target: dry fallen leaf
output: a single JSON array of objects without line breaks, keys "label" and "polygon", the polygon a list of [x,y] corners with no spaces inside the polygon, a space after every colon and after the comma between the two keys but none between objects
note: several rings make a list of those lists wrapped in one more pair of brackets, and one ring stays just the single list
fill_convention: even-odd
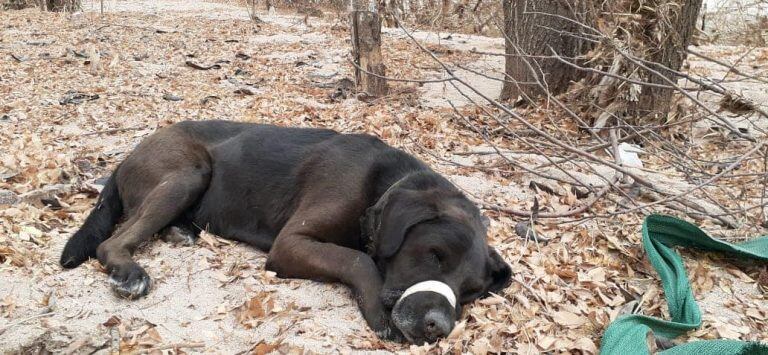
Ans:
[{"label": "dry fallen leaf", "polygon": [[[519,139],[511,139],[501,122],[517,134],[531,133],[517,121],[488,116],[489,107],[431,105],[450,96],[448,85],[392,83],[392,93],[383,100],[359,101],[354,95],[353,72],[347,62],[349,27],[329,18],[312,20],[310,26],[296,22],[287,8],[260,24],[243,19],[244,8],[217,2],[110,2],[104,15],[93,12],[93,1],[84,1],[83,12],[68,16],[29,9],[3,12],[0,42],[9,59],[0,61],[3,83],[0,88],[0,279],[12,285],[0,304],[0,315],[12,321],[49,307],[58,309],[48,324],[54,337],[80,333],[80,325],[104,323],[88,333],[114,349],[137,353],[151,351],[141,341],[166,346],[171,339],[190,330],[206,344],[221,344],[221,326],[227,322],[239,322],[225,342],[241,350],[253,345],[252,335],[273,326],[288,338],[278,345],[272,338],[254,346],[254,352],[299,352],[295,345],[310,343],[306,352],[407,351],[408,346],[384,342],[368,331],[352,296],[343,286],[282,279],[264,269],[265,255],[204,231],[198,248],[166,248],[155,245],[140,251],[137,259],[159,286],[134,306],[147,314],[173,313],[173,320],[154,327],[120,313],[114,317],[104,268],[94,259],[81,270],[62,272],[56,260],[66,238],[76,231],[96,202],[99,184],[139,141],[157,129],[183,120],[217,118],[373,134],[421,158],[477,200],[529,212],[534,195],[541,213],[559,212],[579,206],[595,195],[585,188],[549,182],[554,195],[525,187],[535,176],[510,166],[506,158],[532,168],[548,163]],[[627,305],[636,311],[638,295],[643,295],[642,313],[659,316],[666,310],[658,280],[645,260],[640,233],[641,213],[591,220],[592,213],[611,214],[619,205],[649,202],[653,197],[622,182],[617,185],[629,196],[612,191],[574,226],[559,220],[536,220],[538,232],[554,239],[551,243],[515,237],[515,227],[520,218],[489,209],[482,212],[493,218],[487,239],[511,265],[518,280],[500,294],[469,304],[451,336],[437,346],[415,347],[423,352],[540,353],[542,343],[554,352],[594,353],[600,332]],[[768,315],[760,302],[768,290],[768,273],[727,265],[723,277],[711,273],[722,267],[719,260],[684,256],[696,289],[734,293],[731,303],[702,303],[706,326],[687,338],[712,338],[722,334],[744,339],[758,339],[768,326]],[[664,187],[687,189],[685,175],[718,174],[748,143],[723,135],[704,121],[656,129],[667,141],[649,141],[642,158],[649,180]],[[763,160],[747,159],[736,170],[745,176],[722,179],[692,195],[713,199],[736,213],[755,204],[762,191]],[[466,37],[451,29],[453,39],[422,39],[446,61],[471,68],[503,67],[503,57],[480,55],[468,50],[503,52],[503,38]],[[404,78],[438,78],[441,72],[429,56],[417,51],[412,42],[387,30],[383,33],[388,75]],[[577,122],[565,116],[555,104],[515,108],[532,125],[583,147],[599,143]],[[714,45],[697,48],[750,72],[768,64],[768,48]],[[744,228],[729,230],[704,219],[695,223],[736,241],[754,235],[753,221],[745,218]],[[680,144],[698,167],[681,175],[678,158],[656,144]],[[689,55],[690,73],[722,78],[728,68],[715,68]],[[596,178],[586,163],[573,158],[565,172]],[[10,329],[26,336],[47,326],[43,319]],[[738,88],[751,96],[766,90],[763,84],[741,81]],[[71,304],[99,303],[93,310],[68,309]],[[536,168],[538,173],[566,178],[560,171]],[[666,119],[703,116],[683,111]],[[483,6],[499,6],[500,2],[483,2],[478,14],[489,14]],[[206,301],[189,304],[186,296],[205,296]],[[743,324],[729,319],[730,311],[744,316]],[[202,71],[186,65],[186,60],[212,69]],[[164,300],[167,290],[183,296]],[[499,82],[490,79],[488,89],[498,88]],[[509,153],[499,156],[489,144]],[[566,156],[547,144],[544,150]],[[732,201],[732,196],[744,196],[744,203]],[[81,344],[77,337],[69,338],[73,347]],[[701,95],[714,108],[718,102]],[[48,291],[59,299],[46,301]],[[173,347],[154,352],[177,352]],[[650,212],[671,212],[661,207]]]},{"label": "dry fallen leaf", "polygon": [[589,338],[583,337],[575,341],[574,346],[575,349],[578,349],[587,354],[598,354],[598,349],[593,340]]},{"label": "dry fallen leaf", "polygon": [[581,326],[587,322],[587,318],[568,311],[557,311],[552,314],[552,317],[555,322],[556,323],[569,328],[575,328]]},{"label": "dry fallen leaf", "polygon": [[102,324],[103,326],[108,327],[113,327],[121,323],[120,319],[116,316],[111,316],[107,321]]}]

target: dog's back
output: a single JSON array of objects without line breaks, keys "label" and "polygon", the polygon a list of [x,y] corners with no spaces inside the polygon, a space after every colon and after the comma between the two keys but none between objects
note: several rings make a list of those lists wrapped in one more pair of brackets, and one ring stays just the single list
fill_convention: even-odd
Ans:
[{"label": "dog's back", "polygon": [[[175,225],[193,226],[268,250],[273,240],[292,212],[297,195],[301,189],[302,167],[312,163],[312,156],[318,156],[324,142],[335,139],[350,140],[342,145],[356,146],[357,156],[349,159],[355,162],[369,152],[371,145],[385,146],[378,139],[363,135],[341,135],[333,130],[308,128],[291,128],[260,124],[224,121],[185,121],[163,128],[142,141],[114,172],[101,192],[98,203],[81,228],[68,242],[59,261],[64,267],[73,268],[89,258],[96,257],[98,247],[108,239],[121,219],[128,221],[127,226],[149,210],[157,209],[153,229]],[[161,200],[168,201],[174,200],[175,205],[152,206],[147,203]],[[161,191],[166,186],[173,186],[177,191]],[[159,194],[166,194],[164,199],[151,197]]]},{"label": "dog's back", "polygon": [[[246,125],[239,133],[225,140],[209,145],[208,150],[213,167],[208,189],[200,200],[189,212],[189,216],[199,227],[229,238],[246,242],[266,250],[293,211],[295,201],[301,189],[302,168],[321,147],[323,143],[342,135],[334,131],[324,129],[290,128],[267,125]],[[198,128],[190,125],[190,131]]]}]

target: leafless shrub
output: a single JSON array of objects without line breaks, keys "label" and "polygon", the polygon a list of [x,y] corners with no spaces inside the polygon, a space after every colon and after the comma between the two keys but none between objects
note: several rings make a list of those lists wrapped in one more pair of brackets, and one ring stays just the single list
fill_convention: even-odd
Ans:
[{"label": "leafless shrub", "polygon": [[[488,165],[478,164],[471,167],[487,172],[518,171],[581,191],[582,196],[591,196],[567,211],[556,211],[541,205],[541,210],[531,211],[479,201],[485,208],[519,217],[554,218],[578,221],[588,218],[612,218],[627,214],[660,212],[682,214],[699,221],[714,221],[727,229],[735,230],[737,235],[755,235],[765,226],[768,201],[764,183],[768,177],[768,150],[765,143],[768,133],[755,122],[768,117],[764,109],[740,94],[732,91],[719,80],[674,69],[654,58],[665,43],[680,40],[676,24],[681,8],[668,3],[658,7],[633,7],[631,1],[605,2],[601,12],[616,15],[595,25],[581,23],[597,46],[577,60],[553,51],[545,57],[566,63],[589,74],[562,94],[556,96],[550,92],[546,81],[537,81],[546,93],[526,109],[516,109],[487,96],[456,73],[467,71],[497,79],[499,72],[484,73],[450,62],[420,43],[408,30],[412,25],[399,21],[408,37],[442,69],[444,81],[461,93],[475,107],[463,109],[453,106],[457,123],[481,137],[492,149],[486,153],[497,156]],[[651,87],[667,89],[672,104],[653,120],[640,120],[628,110]],[[735,127],[731,121],[699,98],[699,92],[721,97],[720,103],[727,109],[735,108],[752,113],[745,126]],[[621,143],[630,143],[642,147],[653,164],[641,169],[630,167],[622,160]],[[714,61],[741,80],[760,82],[759,78],[734,68],[731,64]],[[532,165],[518,162],[510,150],[528,156],[538,156],[542,162]],[[537,68],[534,59],[543,57],[521,54],[533,71]],[[586,174],[597,178],[598,187],[583,179]],[[534,121],[531,116],[548,117],[549,121]],[[512,82],[513,78],[505,76],[497,80]],[[578,127],[577,132],[561,126]],[[565,31],[561,35],[580,35]],[[703,136],[702,129],[712,132]]]},{"label": "leafless shrub", "polygon": [[37,6],[37,2],[32,0],[5,0],[0,3],[0,8],[4,10],[19,10],[31,7]]},{"label": "leafless shrub", "polygon": [[80,0],[38,0],[39,7],[45,11],[68,12],[73,12],[82,10],[82,5]]},{"label": "leafless shrub", "polygon": [[727,1],[721,0],[715,9],[705,9],[702,17],[701,30],[703,34],[702,42],[716,44],[759,46],[765,46],[768,41],[768,1],[762,0],[749,0]]}]

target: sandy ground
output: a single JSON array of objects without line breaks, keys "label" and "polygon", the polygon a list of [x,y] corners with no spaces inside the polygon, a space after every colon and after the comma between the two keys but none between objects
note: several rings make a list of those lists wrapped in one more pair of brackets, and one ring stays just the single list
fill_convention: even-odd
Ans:
[{"label": "sandy ground", "polygon": [[[153,290],[149,297],[133,301],[119,299],[112,294],[102,273],[89,266],[39,279],[26,279],[24,275],[3,273],[0,283],[0,294],[16,299],[18,308],[39,309],[43,298],[50,297],[47,307],[54,313],[42,319],[44,327],[35,326],[37,321],[7,330],[0,341],[0,348],[4,351],[22,348],[43,340],[50,351],[83,339],[87,342],[80,351],[107,346],[110,337],[106,328],[100,325],[115,315],[125,322],[147,322],[159,325],[163,341],[169,343],[204,343],[206,352],[235,353],[246,351],[262,340],[271,343],[284,336],[286,343],[320,352],[332,350],[356,337],[363,339],[369,332],[347,290],[341,286],[305,281],[278,280],[263,272],[264,254],[242,245],[208,248],[197,246],[174,246],[160,242],[156,242],[136,256],[154,280]],[[245,329],[235,319],[238,307],[255,295],[264,292],[273,296],[276,309],[285,308],[291,303],[298,309],[275,314],[273,318],[252,329]],[[208,259],[223,263],[225,270],[233,270],[230,275],[213,270]],[[64,243],[58,243],[51,248],[50,258],[54,260]]]},{"label": "sandy ground", "polygon": [[[137,341],[160,346],[179,345],[187,352],[236,353],[281,346],[286,353],[301,348],[311,352],[330,353],[407,351],[404,347],[380,343],[368,329],[347,289],[341,286],[300,280],[280,280],[262,270],[266,255],[253,249],[207,236],[191,247],[156,241],[139,252],[136,258],[154,280],[154,287],[148,297],[133,301],[119,299],[110,292],[106,278],[95,261],[67,272],[60,271],[56,261],[66,239],[76,228],[70,226],[46,232],[51,244],[42,250],[40,270],[0,266],[0,305],[6,311],[13,307],[12,318],[0,318],[0,352],[30,352],[37,348],[56,352],[105,353],[118,347],[128,333]],[[288,65],[301,61],[310,61],[306,75],[319,81],[337,80],[346,74],[345,48],[330,45],[331,39],[326,34],[314,32],[297,17],[274,14],[258,14],[267,24],[286,30],[283,34],[252,33],[245,36],[248,46],[281,45],[295,49],[263,54],[264,59]],[[709,288],[701,298],[706,320],[720,328],[741,327],[728,335],[755,338],[754,322],[743,319],[727,300],[735,293],[749,305],[764,298],[753,282],[729,268],[718,268],[710,274],[700,271],[704,280],[716,277],[725,281]],[[248,16],[244,9],[226,4],[182,1],[105,1],[107,12],[136,12],[158,16],[153,28],[174,28],[173,23],[163,23],[169,13],[180,17],[248,21]],[[494,183],[481,173],[450,173],[450,179],[475,197],[486,198],[503,195],[506,201],[530,201],[532,192],[523,185]],[[463,51],[503,52],[503,40],[455,34],[451,35],[418,31],[414,35],[425,42]],[[90,148],[117,159],[140,139],[155,130],[152,126],[123,135],[89,138]],[[420,104],[432,108],[446,108],[449,101],[460,106],[471,103],[448,84],[430,84],[420,88]],[[170,65],[136,61],[134,70],[145,79],[160,74],[172,74],[178,70]],[[501,87],[500,82],[462,71],[461,76],[474,83],[481,92],[495,98]],[[471,68],[490,72],[503,68],[503,57],[486,56],[466,64]],[[737,82],[733,88],[763,102],[766,96],[766,87]],[[536,268],[536,280],[543,277],[543,259],[534,256],[534,261],[512,265],[516,272],[533,274],[527,267]],[[59,136],[78,136],[88,133],[81,123],[69,123],[53,128]],[[524,313],[510,323],[508,332],[517,331],[518,325],[537,321]],[[321,109],[329,105],[300,97],[289,97],[298,104]],[[248,310],[254,311],[252,299],[257,299],[265,315],[248,320]],[[726,71],[701,62],[691,61],[692,70]],[[543,297],[558,305],[564,299],[555,292],[541,290]],[[126,113],[123,124],[125,128],[143,123],[142,119]],[[539,340],[557,337],[556,329],[544,327]],[[544,251],[567,256],[569,247],[564,244]],[[635,236],[614,246],[621,250],[638,241]],[[384,29],[388,38],[403,38],[403,34],[391,29]],[[504,304],[523,302],[510,291]],[[510,241],[504,248],[510,254],[522,245]],[[697,335],[704,337],[723,333],[709,328]],[[98,11],[98,2],[86,2],[86,11]],[[653,284],[653,280],[646,278],[638,282],[639,289]],[[701,48],[706,52],[727,51],[729,47]],[[301,48],[300,44],[327,46],[321,50]],[[475,321],[489,319],[475,315],[480,306],[469,311]],[[470,158],[453,156],[455,162],[472,163]],[[627,257],[611,254],[615,262],[628,261]],[[352,100],[341,104],[345,107],[362,105]],[[493,222],[497,227],[501,223],[511,223],[508,219]],[[586,308],[586,303],[576,300],[574,304]],[[765,120],[746,124],[762,126]],[[232,100],[233,107],[247,104]],[[228,91],[239,84],[225,84]],[[174,112],[179,116],[198,112]],[[525,349],[542,349],[522,346],[516,350]],[[749,119],[739,116],[739,123]],[[560,236],[556,229],[549,234]]]},{"label": "sandy ground", "polygon": [[[73,270],[59,273],[55,262],[66,240],[76,229],[52,230],[50,248],[43,249],[47,276],[33,275],[22,270],[3,268],[0,274],[0,297],[21,311],[12,319],[0,318],[0,352],[16,351],[25,352],[40,349],[57,352],[63,351],[108,353],[120,340],[113,328],[104,325],[114,315],[122,325],[141,339],[148,325],[156,325],[163,344],[181,344],[186,352],[240,353],[248,351],[258,344],[283,344],[283,349],[300,348],[319,353],[355,351],[356,346],[367,348],[378,342],[367,327],[347,289],[343,286],[299,280],[280,280],[263,271],[266,254],[246,246],[221,242],[211,244],[201,240],[193,247],[157,241],[139,251],[136,258],[155,281],[149,297],[132,301],[117,298],[110,290],[106,278],[95,261]],[[224,4],[180,1],[106,1],[106,10],[110,12],[140,12],[150,14],[169,12],[179,16],[249,20],[244,9]],[[268,23],[293,29],[293,33],[278,35],[253,35],[248,38],[249,45],[271,44],[322,43],[328,39],[322,34],[309,33],[299,17],[259,14]],[[325,80],[341,75],[343,49],[325,52],[307,51],[269,53],[265,58],[290,63],[312,56],[320,56],[320,64],[313,74]],[[275,302],[272,314],[251,328],[243,327],[237,319],[244,304],[252,298],[266,295]],[[525,193],[511,187],[494,187],[481,176],[451,176],[457,184],[480,197],[500,192],[524,197]],[[120,156],[138,140],[108,137],[94,139],[93,147]],[[426,103],[445,106],[441,89],[427,87]],[[66,124],[55,128],[61,135],[81,135],[86,131],[76,124]],[[138,71],[172,71],[171,67],[140,63]],[[440,43],[440,37],[419,31],[416,37]],[[478,50],[499,50],[504,43],[487,39],[490,46]],[[442,43],[466,43],[466,36],[454,35],[454,40]],[[85,3],[85,11],[99,11],[96,3]],[[496,95],[499,88],[490,80],[489,95]],[[143,137],[153,129],[136,131],[134,137]],[[188,344],[203,344],[204,348],[184,348]],[[464,100],[452,90],[453,99]],[[163,28],[159,21],[155,27]]]}]

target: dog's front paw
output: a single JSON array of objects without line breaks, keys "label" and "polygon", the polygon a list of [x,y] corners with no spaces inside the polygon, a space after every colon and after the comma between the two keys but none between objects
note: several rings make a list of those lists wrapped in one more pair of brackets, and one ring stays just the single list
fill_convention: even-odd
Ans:
[{"label": "dog's front paw", "polygon": [[142,268],[136,264],[131,264],[124,267],[118,267],[113,270],[109,277],[109,282],[112,286],[113,291],[120,297],[128,299],[135,299],[144,296],[149,292],[152,283],[150,278]]},{"label": "dog's front paw", "polygon": [[395,342],[401,343],[405,343],[407,340],[401,331],[389,320],[386,325],[380,329],[375,331],[375,333],[380,339]]},{"label": "dog's front paw", "polygon": [[367,317],[365,317],[369,325],[374,332],[380,339],[389,341],[402,343],[407,341],[406,337],[403,334],[395,325],[394,323],[387,313],[383,311],[383,306],[380,311],[369,313]]}]

